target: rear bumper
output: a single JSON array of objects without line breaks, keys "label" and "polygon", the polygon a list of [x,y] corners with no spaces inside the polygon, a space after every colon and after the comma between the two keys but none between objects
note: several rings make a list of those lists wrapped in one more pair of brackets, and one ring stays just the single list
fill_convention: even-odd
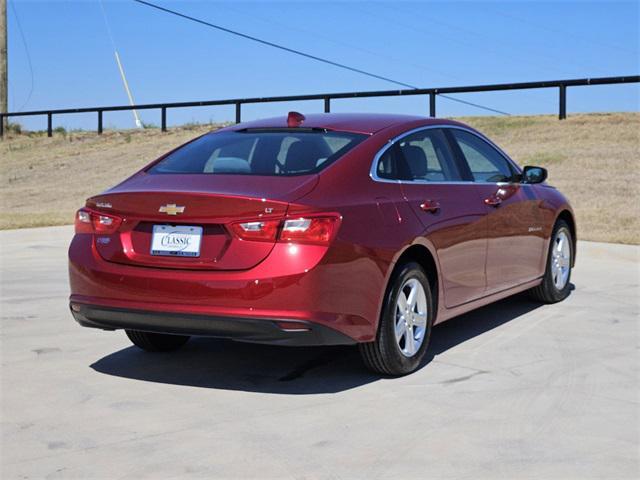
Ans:
[{"label": "rear bumper", "polygon": [[[262,262],[251,270],[235,271],[210,271],[178,270],[127,265],[104,261],[96,250],[91,235],[79,234],[74,237],[69,250],[70,303],[103,309],[131,312],[151,312],[147,318],[158,319],[163,318],[160,328],[170,321],[164,318],[187,318],[199,320],[190,334],[219,336],[219,330],[207,333],[208,323],[202,319],[224,319],[231,321],[246,319],[268,322],[266,329],[270,329],[275,321],[305,322],[312,326],[312,332],[325,328],[343,335],[357,342],[369,342],[375,338],[380,298],[384,288],[384,272],[378,262],[357,251],[339,251],[326,253],[324,248],[313,245],[290,246],[286,244],[277,244],[272,253]],[[97,318],[94,313],[92,322],[104,327],[103,322],[113,320]],[[116,328],[137,328],[133,325],[125,324]],[[92,316],[86,315],[86,321],[91,324]]]},{"label": "rear bumper", "polygon": [[[107,330],[128,329],[146,331],[150,332],[227,338],[238,341],[294,346],[331,345],[343,345],[356,343],[353,339],[329,327],[305,321],[292,321],[288,319],[238,318],[182,313],[174,313],[114,308],[76,303],[71,302],[71,311],[76,321],[83,326]],[[278,321],[286,323],[286,329],[279,325]]]}]

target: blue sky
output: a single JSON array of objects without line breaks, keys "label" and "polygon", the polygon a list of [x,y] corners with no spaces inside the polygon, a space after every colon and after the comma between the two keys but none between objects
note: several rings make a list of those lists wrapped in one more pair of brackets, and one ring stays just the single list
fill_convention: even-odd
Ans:
[{"label": "blue sky", "polygon": [[[159,5],[286,46],[421,87],[431,87],[635,74],[640,71],[640,2],[586,1],[523,2],[517,1],[492,2],[316,1],[179,1],[155,0]],[[107,17],[136,102],[147,103],[399,88],[392,84],[292,55],[142,6],[129,0],[103,0]],[[98,0],[72,1],[8,0],[9,44],[9,106],[11,111],[121,104],[128,103]],[[640,87],[633,85],[572,88],[568,90],[568,112],[637,111],[640,107]],[[557,113],[557,93],[553,90],[467,94],[458,97],[515,114]],[[424,97],[333,101],[332,111],[374,111],[428,114],[428,101]],[[222,121],[234,118],[231,106],[169,111],[169,124],[197,121]],[[243,119],[275,115],[294,109],[304,112],[322,111],[322,102],[304,102],[243,106]],[[439,98],[438,116],[483,115],[483,111]],[[58,116],[54,123],[69,128],[95,128],[95,115]],[[109,114],[105,118],[105,126],[131,127],[133,123],[130,112]],[[30,129],[45,127],[45,118],[20,119]],[[143,121],[159,124],[159,112],[142,112]],[[18,22],[28,45],[25,49]],[[28,61],[30,56],[34,87]]]}]

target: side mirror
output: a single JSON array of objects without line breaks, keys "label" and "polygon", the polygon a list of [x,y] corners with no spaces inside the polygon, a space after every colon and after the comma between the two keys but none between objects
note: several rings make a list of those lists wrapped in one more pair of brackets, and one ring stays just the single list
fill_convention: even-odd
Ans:
[{"label": "side mirror", "polygon": [[538,184],[544,182],[547,178],[547,171],[545,168],[534,166],[525,166],[522,172],[521,177],[521,183],[528,184]]}]

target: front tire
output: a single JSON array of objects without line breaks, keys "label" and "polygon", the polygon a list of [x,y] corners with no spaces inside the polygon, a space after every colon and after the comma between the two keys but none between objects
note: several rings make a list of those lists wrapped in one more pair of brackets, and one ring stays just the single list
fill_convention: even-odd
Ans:
[{"label": "front tire", "polygon": [[142,349],[149,352],[165,352],[174,351],[180,348],[189,340],[189,336],[165,334],[148,332],[133,330],[126,330],[126,334],[133,344]]},{"label": "front tire", "polygon": [[375,341],[358,345],[365,365],[374,372],[386,375],[400,376],[416,371],[425,355],[429,343],[434,315],[433,301],[429,282],[424,271],[420,265],[414,262],[410,262],[401,266],[392,278],[391,288],[387,291]]},{"label": "front tire", "polygon": [[574,251],[572,235],[568,224],[563,220],[558,220],[555,224],[551,238],[548,254],[545,273],[542,281],[540,285],[530,290],[531,296],[536,300],[547,304],[554,303],[564,300],[569,294],[571,287],[570,282]]}]

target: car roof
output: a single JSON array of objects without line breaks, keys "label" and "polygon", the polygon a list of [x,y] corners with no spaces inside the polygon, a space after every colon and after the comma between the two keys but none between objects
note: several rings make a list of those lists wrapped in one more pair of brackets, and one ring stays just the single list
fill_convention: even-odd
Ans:
[{"label": "car roof", "polygon": [[[419,122],[423,125],[433,125],[452,124],[461,125],[457,122],[440,119],[409,115],[389,114],[349,113],[322,113],[318,114],[305,114],[305,120],[299,127],[306,128],[317,128],[338,131],[368,134],[372,134],[389,127],[405,123],[412,124]],[[288,128],[287,115],[241,123],[221,129],[225,131],[236,131],[250,129]]]}]

